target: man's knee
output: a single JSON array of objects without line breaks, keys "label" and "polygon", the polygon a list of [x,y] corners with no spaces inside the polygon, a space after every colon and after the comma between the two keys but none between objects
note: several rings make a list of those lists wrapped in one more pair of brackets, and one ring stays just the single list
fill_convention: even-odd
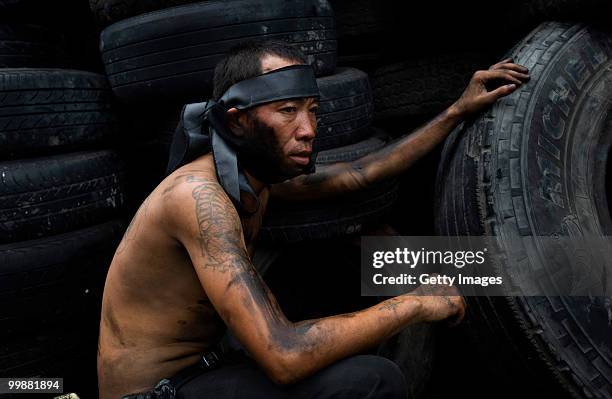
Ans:
[{"label": "man's knee", "polygon": [[379,356],[361,355],[345,359],[335,364],[326,370],[325,383],[325,398],[348,398],[371,399],[405,399],[407,395],[407,389],[405,379],[398,366],[390,360]]}]

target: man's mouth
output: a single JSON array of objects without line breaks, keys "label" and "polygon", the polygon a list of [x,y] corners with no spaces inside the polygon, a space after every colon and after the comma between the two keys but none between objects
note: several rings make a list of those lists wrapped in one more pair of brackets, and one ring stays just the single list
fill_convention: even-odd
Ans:
[{"label": "man's mouth", "polygon": [[307,151],[293,154],[292,153],[289,157],[295,162],[301,165],[307,165],[310,161],[311,152]]}]

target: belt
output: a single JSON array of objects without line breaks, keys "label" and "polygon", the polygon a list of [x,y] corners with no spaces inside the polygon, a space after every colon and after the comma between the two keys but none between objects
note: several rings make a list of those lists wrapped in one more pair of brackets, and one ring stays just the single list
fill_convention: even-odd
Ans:
[{"label": "belt", "polygon": [[180,371],[172,377],[160,380],[156,386],[151,390],[146,392],[131,394],[122,397],[122,399],[174,399],[179,388],[197,376],[205,372],[218,368],[222,363],[222,359],[223,352],[219,350],[214,350],[205,353],[201,356],[198,362]]}]

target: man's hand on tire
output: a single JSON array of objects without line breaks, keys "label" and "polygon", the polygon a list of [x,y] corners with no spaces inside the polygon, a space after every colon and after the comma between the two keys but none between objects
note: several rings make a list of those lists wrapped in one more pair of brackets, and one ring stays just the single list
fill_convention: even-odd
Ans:
[{"label": "man's hand on tire", "polygon": [[487,70],[480,70],[475,72],[466,88],[460,97],[452,106],[462,117],[469,117],[481,111],[492,104],[500,98],[510,94],[530,79],[527,68],[512,62],[512,58],[507,58],[493,65]]},{"label": "man's hand on tire", "polygon": [[432,322],[446,320],[450,326],[457,325],[464,318],[467,304],[455,286],[451,286],[444,284],[433,284],[429,285],[422,285],[407,295],[418,295],[423,307],[424,316],[423,321],[428,322]]}]

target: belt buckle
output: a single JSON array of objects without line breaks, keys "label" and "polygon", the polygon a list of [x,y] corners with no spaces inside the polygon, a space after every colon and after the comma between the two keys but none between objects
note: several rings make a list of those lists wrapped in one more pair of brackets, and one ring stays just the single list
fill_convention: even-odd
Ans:
[{"label": "belt buckle", "polygon": [[200,362],[201,367],[207,369],[211,369],[217,366],[219,362],[220,358],[219,357],[216,353],[215,351],[211,351],[202,355]]}]

